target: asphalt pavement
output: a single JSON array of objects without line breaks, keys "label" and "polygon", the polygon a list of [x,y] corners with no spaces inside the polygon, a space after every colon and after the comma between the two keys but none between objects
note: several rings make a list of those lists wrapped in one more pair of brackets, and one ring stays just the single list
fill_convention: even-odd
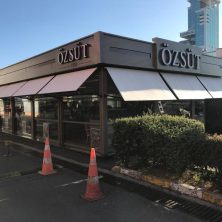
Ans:
[{"label": "asphalt pavement", "polygon": [[0,143],[0,161],[1,165],[0,170],[0,178],[3,177],[10,176],[11,174],[28,173],[31,171],[41,168],[41,162],[42,162],[40,158],[33,157],[32,155],[24,155],[24,152],[21,156],[21,152],[19,155],[19,150],[13,149],[5,146],[4,144]]},{"label": "asphalt pavement", "polygon": [[86,187],[86,181],[87,175],[76,172],[59,165],[56,166],[57,173],[49,176],[43,176],[37,173],[41,167],[42,161],[40,157],[36,157],[27,152],[21,152],[19,149],[10,147],[10,153],[4,145],[0,144],[0,222],[69,222],[73,221],[78,222],[109,222],[113,221],[120,222],[133,222],[138,221],[143,222],[147,221],[156,222],[168,221],[173,222],[195,222],[202,221],[177,210],[164,207],[157,202],[151,201],[147,198],[134,192],[130,192],[116,185],[112,185],[105,183],[103,179],[100,182],[101,188],[106,198],[93,202],[89,202],[82,198],[80,194],[84,194]]}]

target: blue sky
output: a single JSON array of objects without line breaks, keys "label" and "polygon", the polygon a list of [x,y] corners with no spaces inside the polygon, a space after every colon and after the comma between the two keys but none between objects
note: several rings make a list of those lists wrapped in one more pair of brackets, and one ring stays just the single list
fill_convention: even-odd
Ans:
[{"label": "blue sky", "polygon": [[[0,0],[0,68],[13,64],[79,38],[98,31],[102,31],[147,41],[151,41],[154,36],[176,41],[180,41],[179,32],[187,30],[187,10],[188,4],[187,0],[106,0]],[[220,47],[222,47],[222,22],[220,25]],[[220,5],[220,21],[222,21],[222,2]]]}]

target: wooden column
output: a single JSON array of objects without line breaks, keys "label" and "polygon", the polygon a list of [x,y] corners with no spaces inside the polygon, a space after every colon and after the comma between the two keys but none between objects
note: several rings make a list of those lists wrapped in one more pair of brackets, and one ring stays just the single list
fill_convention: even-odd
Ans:
[{"label": "wooden column", "polygon": [[99,92],[100,98],[100,148],[101,154],[106,155],[108,147],[107,138],[107,73],[103,67],[102,67],[99,74],[100,76]]},{"label": "wooden column", "polygon": [[35,125],[36,127],[35,122],[35,110],[34,97],[32,97],[31,100],[31,126],[32,130],[31,128],[32,132],[31,130],[32,138],[34,141],[35,139],[35,134],[36,132]]},{"label": "wooden column", "polygon": [[16,126],[15,111],[15,101],[13,97],[10,98],[11,113],[11,122],[12,130],[12,134],[15,134],[16,132]]},{"label": "wooden column", "polygon": [[58,140],[59,146],[62,146],[63,144],[63,117],[62,112],[63,114],[62,105],[62,97],[59,97],[58,100]]}]

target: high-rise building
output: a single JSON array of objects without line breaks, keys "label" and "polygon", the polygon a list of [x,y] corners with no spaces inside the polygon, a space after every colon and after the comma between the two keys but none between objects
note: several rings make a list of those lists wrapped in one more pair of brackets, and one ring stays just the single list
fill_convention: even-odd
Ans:
[{"label": "high-rise building", "polygon": [[191,4],[188,8],[188,30],[179,34],[181,37],[186,39],[183,43],[194,45],[201,47],[206,54],[212,55],[216,55],[216,50],[219,46],[219,6],[220,0],[189,0],[187,1]]}]

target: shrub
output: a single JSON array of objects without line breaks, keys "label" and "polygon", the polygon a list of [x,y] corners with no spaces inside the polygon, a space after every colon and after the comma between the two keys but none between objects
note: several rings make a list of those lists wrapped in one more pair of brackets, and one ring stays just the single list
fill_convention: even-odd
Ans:
[{"label": "shrub", "polygon": [[222,185],[222,135],[218,135],[214,134],[216,135],[206,135],[205,141],[202,145],[202,149],[199,151],[199,155],[201,156],[200,160],[201,161],[197,163],[199,165],[202,172],[202,177],[203,175],[204,179],[213,181],[216,185]]},{"label": "shrub", "polygon": [[193,152],[201,143],[204,137],[204,127],[202,123],[198,121],[185,118],[186,117],[181,117],[165,115],[160,116],[158,115],[145,115],[140,117],[117,119],[114,123],[113,147],[116,149],[116,153],[123,165],[127,167],[131,161],[136,159],[138,164],[142,164],[145,166],[151,166],[160,167],[172,171],[182,172],[185,169],[193,166],[194,162]]}]

